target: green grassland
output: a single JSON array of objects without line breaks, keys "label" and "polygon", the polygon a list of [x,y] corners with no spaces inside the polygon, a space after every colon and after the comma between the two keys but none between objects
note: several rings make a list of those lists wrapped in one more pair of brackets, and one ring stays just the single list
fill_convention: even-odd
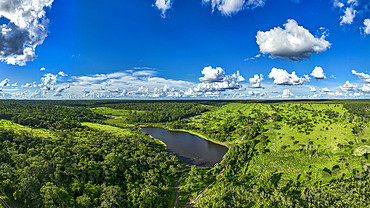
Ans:
[{"label": "green grassland", "polygon": [[139,114],[143,114],[147,111],[137,110],[115,109],[107,107],[95,107],[89,109],[93,111],[93,112],[101,114],[105,116],[106,118],[103,122],[109,125],[124,127],[130,127],[139,126],[136,124],[128,123],[126,118],[133,117]]},{"label": "green grassland", "polygon": [[[254,119],[259,116],[256,112],[257,109],[262,111],[267,114],[273,112],[269,106],[269,105],[260,104],[256,103],[248,104],[232,103],[219,107],[215,107],[211,108],[211,110],[194,117],[187,119],[186,122],[188,125],[185,129],[192,133],[199,135],[206,139],[226,146],[234,144],[239,143],[245,134],[244,134],[247,129],[247,126],[254,122]],[[172,129],[178,129],[176,128],[172,127]],[[246,117],[248,120],[247,122]]]},{"label": "green grassland", "polygon": [[108,132],[118,136],[123,136],[132,135],[133,133],[131,130],[107,125],[105,125],[97,123],[85,122],[80,123],[84,126],[88,126],[90,128],[97,129],[101,131]]},{"label": "green grassland", "polygon": [[[270,131],[264,135],[268,135],[272,142],[271,150],[277,151],[281,149],[292,150],[299,150],[300,148],[309,149],[318,147],[321,150],[332,150],[334,151],[339,149],[338,144],[347,144],[350,142],[356,143],[355,136],[352,132],[352,127],[356,124],[350,123],[349,119],[343,115],[348,112],[343,109],[342,106],[334,107],[334,105],[330,105],[324,108],[327,105],[303,105],[298,108],[294,106],[286,107],[282,106],[278,106],[279,114],[283,117],[281,121],[275,121],[266,126]],[[332,119],[326,114],[327,111],[336,112]]]},{"label": "green grassland", "polygon": [[15,123],[7,120],[1,119],[0,122],[0,128],[8,129],[18,133],[26,132],[32,135],[37,135],[40,137],[53,137],[53,135],[49,130],[41,128],[30,127],[18,124]]},{"label": "green grassland", "polygon": [[[300,173],[303,177],[302,182],[306,181],[307,177],[316,179],[309,183],[317,181],[328,182],[339,175],[344,174],[350,175],[354,169],[361,170],[363,161],[352,154],[354,149],[367,144],[356,137],[364,137],[353,134],[352,129],[357,123],[351,123],[348,115],[348,111],[341,105],[333,104],[320,104],[286,105],[276,105],[276,109],[282,117],[282,121],[276,121],[272,122],[266,126],[270,131],[264,134],[270,142],[262,148],[268,148],[270,152],[253,158],[250,171],[273,172],[277,172],[284,173],[281,182],[296,179]],[[332,170],[337,164],[341,168],[336,172],[335,176],[323,171],[325,168]]]},{"label": "green grassland", "polygon": [[122,117],[128,116],[132,114],[134,115],[138,114],[142,114],[146,112],[144,111],[136,110],[132,110],[114,109],[106,107],[94,107],[89,109],[95,112],[103,115],[117,117],[115,116]]},{"label": "green grassland", "polygon": [[[341,177],[348,177],[354,172],[363,170],[363,165],[369,165],[370,161],[363,157],[354,156],[353,151],[370,144],[368,140],[370,132],[366,122],[358,122],[356,117],[350,117],[350,113],[340,104],[318,104],[286,103],[272,104],[253,103],[249,104],[233,103],[216,108],[197,116],[187,119],[188,126],[192,126],[194,132],[202,132],[202,129],[213,129],[217,131],[220,127],[231,123],[235,128],[228,132],[228,139],[223,142],[233,146],[238,145],[244,137],[243,131],[239,129],[244,129],[263,117],[262,128],[256,138],[260,141],[255,147],[258,154],[254,155],[245,174],[254,176],[259,182],[268,181],[275,175],[279,175],[279,179],[276,185],[282,188],[292,181],[306,187],[310,187],[320,184],[326,184]],[[353,134],[353,128],[360,125],[363,131],[358,134]],[[240,119],[248,119],[248,124]],[[368,148],[362,148],[364,152]]]}]

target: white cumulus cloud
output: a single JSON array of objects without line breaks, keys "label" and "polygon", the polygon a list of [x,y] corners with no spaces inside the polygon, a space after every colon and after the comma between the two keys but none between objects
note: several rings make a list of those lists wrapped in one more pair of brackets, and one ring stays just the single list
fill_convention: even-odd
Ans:
[{"label": "white cumulus cloud", "polygon": [[345,92],[352,91],[357,91],[359,89],[357,85],[353,84],[348,81],[347,80],[343,86],[342,84],[339,88],[343,91]]},{"label": "white cumulus cloud", "polygon": [[248,87],[253,88],[261,88],[262,86],[261,87],[261,82],[264,81],[263,76],[262,74],[258,75],[259,74],[255,74],[254,77],[250,78],[249,79],[249,84],[250,84],[252,85]]},{"label": "white cumulus cloud", "polygon": [[211,82],[219,82],[223,80],[223,76],[225,73],[225,71],[220,67],[213,68],[210,66],[206,67],[205,66],[201,73],[205,76],[198,79],[202,82],[210,83]]},{"label": "white cumulus cloud", "polygon": [[61,93],[65,90],[69,88],[70,88],[70,84],[67,84],[66,86],[58,88],[55,92],[56,93],[52,95],[55,96],[62,96],[62,94]]},{"label": "white cumulus cloud", "polygon": [[0,82],[0,86],[2,87],[11,85],[9,83],[9,79],[7,78],[5,79],[4,80]]},{"label": "white cumulus cloud", "polygon": [[316,66],[310,75],[316,79],[326,79],[326,76],[324,72],[323,74],[323,70],[322,67]]},{"label": "white cumulus cloud", "polygon": [[325,40],[326,36],[325,33],[318,37],[313,36],[308,30],[298,25],[296,21],[290,18],[287,23],[283,25],[286,28],[275,27],[275,28],[265,32],[261,31],[257,31],[256,41],[259,46],[261,53],[266,54],[271,54],[271,57],[274,58],[279,57],[284,59],[288,59],[292,61],[301,61],[305,59],[310,59],[310,55],[325,51],[329,48],[331,44]]},{"label": "white cumulus cloud", "polygon": [[255,9],[255,8],[264,6],[266,0],[203,0],[201,1],[205,4],[211,4],[213,13],[216,9],[221,12],[221,14],[226,16],[230,16],[239,12],[245,9]]},{"label": "white cumulus cloud", "polygon": [[248,95],[251,96],[256,96],[254,97],[261,96],[265,96],[266,94],[266,93],[258,91],[248,91]]},{"label": "white cumulus cloud", "polygon": [[294,71],[290,74],[285,70],[284,69],[272,68],[270,74],[267,76],[271,79],[275,79],[273,83],[279,85],[300,85],[307,81],[310,81],[310,78],[307,76],[309,75],[305,75],[304,74],[305,78],[299,77],[296,75]]},{"label": "white cumulus cloud", "polygon": [[331,90],[326,87],[324,88],[322,88],[321,91],[324,92],[331,92]]},{"label": "white cumulus cloud", "polygon": [[310,87],[310,92],[316,92],[317,91],[315,87],[310,86],[309,89]]},{"label": "white cumulus cloud", "polygon": [[[220,67],[212,68],[211,66],[207,67],[206,67],[202,70],[202,74],[205,76],[198,79],[203,83],[200,83],[196,86],[194,88],[190,88],[186,91],[184,93],[185,96],[195,97],[208,95],[211,93],[205,94],[208,92],[216,92],[220,91],[240,89],[243,86],[238,83],[238,82],[242,82],[246,80],[240,75],[239,70],[238,72],[231,75],[224,75],[225,71]],[[219,95],[218,92],[217,95]]]},{"label": "white cumulus cloud", "polygon": [[240,75],[239,71],[238,70],[236,75],[235,74],[231,76],[235,77],[235,75],[237,77],[236,82],[244,82],[245,80],[245,78],[244,77]]},{"label": "white cumulus cloud", "polygon": [[166,11],[170,9],[172,5],[172,1],[170,0],[156,0],[155,3],[155,7],[159,10],[161,11],[161,15],[164,19],[166,15]]},{"label": "white cumulus cloud", "polygon": [[0,60],[4,61],[9,64],[24,66],[28,60],[29,61],[36,59],[35,49],[38,45],[42,44],[48,33],[48,25],[49,21],[46,17],[45,7],[51,7],[53,0],[2,0],[0,3],[0,17],[3,17],[9,20],[8,24],[4,24],[0,26],[1,33],[0,34]]},{"label": "white cumulus cloud", "polygon": [[31,83],[27,83],[24,85],[21,86],[23,87],[32,87],[32,84]]},{"label": "white cumulus cloud", "polygon": [[370,19],[365,19],[363,24],[366,26],[364,27],[363,28],[365,34],[370,34]]},{"label": "white cumulus cloud", "polygon": [[57,80],[57,75],[54,75],[50,73],[48,73],[44,75],[41,79],[42,83],[45,85],[55,84]]},{"label": "white cumulus cloud", "polygon": [[358,4],[358,1],[356,0],[348,0],[347,3],[347,4],[351,4],[355,6],[359,5]]},{"label": "white cumulus cloud", "polygon": [[226,82],[208,83],[201,83],[197,85],[194,89],[195,89],[195,91],[203,92],[212,91],[223,91],[229,89],[238,89],[242,86],[240,85],[234,81],[229,82],[225,81]]},{"label": "white cumulus cloud", "polygon": [[344,3],[342,3],[342,2],[338,0],[334,0],[334,4],[333,2],[334,7],[339,7],[340,8],[344,7]]},{"label": "white cumulus cloud", "polygon": [[362,89],[360,90],[367,93],[370,92],[370,84],[365,84],[367,85],[363,85],[360,89]]},{"label": "white cumulus cloud", "polygon": [[53,90],[51,91],[55,90],[54,86],[45,86],[41,89],[44,91],[50,91]]},{"label": "white cumulus cloud", "polygon": [[357,11],[355,10],[351,7],[347,7],[345,11],[345,13],[342,17],[341,15],[341,20],[340,25],[347,24],[352,24],[353,20],[355,17]]},{"label": "white cumulus cloud", "polygon": [[363,73],[359,73],[354,70],[352,70],[352,74],[353,74],[359,77],[360,80],[367,83],[370,83],[370,75]]},{"label": "white cumulus cloud", "polygon": [[39,90],[34,90],[36,91],[29,96],[32,98],[40,97],[41,95],[41,91]]},{"label": "white cumulus cloud", "polygon": [[294,95],[289,89],[284,89],[282,95],[283,98],[290,97]]},{"label": "white cumulus cloud", "polygon": [[63,77],[68,76],[67,74],[62,71],[61,71],[57,74]]}]

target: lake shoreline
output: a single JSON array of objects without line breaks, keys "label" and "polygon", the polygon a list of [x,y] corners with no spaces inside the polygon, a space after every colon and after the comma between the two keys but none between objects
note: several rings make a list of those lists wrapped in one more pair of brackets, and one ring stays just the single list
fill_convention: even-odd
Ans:
[{"label": "lake shoreline", "polygon": [[216,164],[222,161],[223,157],[229,150],[226,146],[222,145],[216,143],[203,138],[199,135],[189,132],[185,131],[171,130],[164,128],[161,126],[146,125],[138,128],[138,131],[143,132],[160,141],[166,144],[167,151],[175,155],[182,161],[190,165],[195,165],[199,167],[212,167]]},{"label": "lake shoreline", "polygon": [[203,135],[197,132],[189,130],[181,129],[177,129],[169,128],[165,126],[159,124],[155,124],[153,125],[139,125],[139,128],[148,128],[153,127],[166,129],[166,130],[174,132],[185,132],[190,134],[195,135],[203,139],[208,141],[225,147],[229,149],[231,146],[232,145],[224,142],[221,142],[210,139]]}]

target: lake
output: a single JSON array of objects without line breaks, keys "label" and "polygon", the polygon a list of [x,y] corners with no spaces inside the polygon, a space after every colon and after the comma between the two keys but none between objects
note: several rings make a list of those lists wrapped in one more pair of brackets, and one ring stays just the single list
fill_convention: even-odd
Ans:
[{"label": "lake", "polygon": [[191,134],[186,132],[174,131],[169,131],[162,128],[152,127],[139,128],[140,131],[148,134],[155,138],[164,142],[167,146],[167,151],[175,155],[182,161],[189,165],[195,165],[201,167],[213,167],[217,163],[221,162],[222,158],[229,149],[224,146],[213,143],[202,138],[196,135]]}]

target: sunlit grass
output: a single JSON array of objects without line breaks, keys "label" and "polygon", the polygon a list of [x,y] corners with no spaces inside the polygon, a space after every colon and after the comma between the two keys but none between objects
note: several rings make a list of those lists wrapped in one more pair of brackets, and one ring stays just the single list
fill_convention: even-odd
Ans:
[{"label": "sunlit grass", "polygon": [[133,114],[141,114],[146,112],[144,111],[134,110],[130,110],[114,109],[106,107],[94,107],[96,108],[91,108],[89,109],[97,113],[110,116],[123,116]]},{"label": "sunlit grass", "polygon": [[17,133],[21,133],[23,131],[27,132],[33,135],[41,137],[53,137],[52,133],[49,130],[40,128],[31,127],[25,126],[18,124],[12,122],[7,120],[1,119],[0,122],[0,127],[6,129],[12,130]]}]

